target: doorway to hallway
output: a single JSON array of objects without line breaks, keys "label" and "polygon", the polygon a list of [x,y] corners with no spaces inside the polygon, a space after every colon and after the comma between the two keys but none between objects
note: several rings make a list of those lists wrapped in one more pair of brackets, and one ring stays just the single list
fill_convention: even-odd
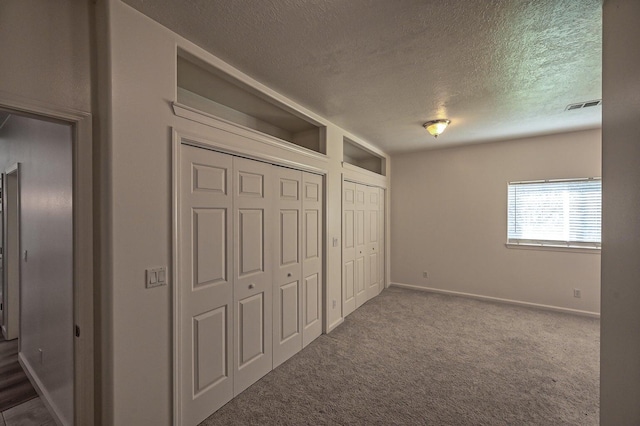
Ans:
[{"label": "doorway to hallway", "polygon": [[8,112],[0,131],[0,168],[3,172],[3,240],[2,333],[9,351],[17,346],[16,360],[27,380],[17,371],[11,376],[0,375],[0,387],[14,388],[15,405],[29,398],[28,385],[33,386],[52,415],[62,424],[72,424],[74,420],[74,304],[73,269],[73,126],[68,123]]}]

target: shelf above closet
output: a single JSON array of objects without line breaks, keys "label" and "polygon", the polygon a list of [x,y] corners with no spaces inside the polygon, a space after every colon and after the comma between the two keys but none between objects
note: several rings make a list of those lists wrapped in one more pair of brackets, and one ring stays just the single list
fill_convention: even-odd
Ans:
[{"label": "shelf above closet", "polygon": [[386,175],[386,159],[372,152],[367,150],[355,142],[345,137],[343,140],[343,162],[372,172],[384,176]]},{"label": "shelf above closet", "polygon": [[288,106],[229,75],[187,52],[179,50],[177,58],[177,103],[201,111],[206,114],[218,117],[234,124],[254,130],[318,153],[326,154],[326,135],[325,126],[308,117]]}]

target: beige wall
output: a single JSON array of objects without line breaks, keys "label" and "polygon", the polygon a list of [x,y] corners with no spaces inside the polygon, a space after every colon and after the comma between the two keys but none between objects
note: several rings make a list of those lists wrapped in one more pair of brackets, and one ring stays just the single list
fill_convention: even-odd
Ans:
[{"label": "beige wall", "polygon": [[602,267],[601,380],[601,426],[640,424],[640,198],[640,52],[636,44],[640,37],[640,2],[633,0],[604,0],[603,73],[603,242]]},{"label": "beige wall", "polygon": [[0,3],[0,75],[0,97],[5,93],[52,105],[84,111],[91,111],[90,41],[92,37],[90,33],[90,10],[89,1],[77,0],[5,0]]},{"label": "beige wall", "polygon": [[[601,174],[601,139],[599,129],[549,136],[392,156],[393,176],[391,203],[391,282],[596,313],[600,310],[600,253],[594,253],[507,248],[507,182],[512,181],[597,176]],[[582,289],[582,298],[573,298],[573,287]],[[423,271],[428,271],[429,279],[423,279]]]}]

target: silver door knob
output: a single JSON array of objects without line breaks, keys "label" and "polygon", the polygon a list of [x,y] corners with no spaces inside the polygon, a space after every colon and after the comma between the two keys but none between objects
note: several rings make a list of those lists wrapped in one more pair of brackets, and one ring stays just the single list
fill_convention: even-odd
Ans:
[{"label": "silver door knob", "polygon": [[248,285],[249,289],[251,289],[255,288],[255,284],[252,283]]}]

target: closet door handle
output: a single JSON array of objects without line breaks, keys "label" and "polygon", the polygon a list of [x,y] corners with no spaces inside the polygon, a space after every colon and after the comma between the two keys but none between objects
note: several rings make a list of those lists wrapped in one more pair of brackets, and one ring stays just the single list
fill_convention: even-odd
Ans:
[{"label": "closet door handle", "polygon": [[251,283],[251,285],[250,283],[248,287],[249,289],[253,289],[255,288],[255,284]]},{"label": "closet door handle", "polygon": [[292,275],[293,274],[289,273],[288,272],[287,277],[291,277]]}]

